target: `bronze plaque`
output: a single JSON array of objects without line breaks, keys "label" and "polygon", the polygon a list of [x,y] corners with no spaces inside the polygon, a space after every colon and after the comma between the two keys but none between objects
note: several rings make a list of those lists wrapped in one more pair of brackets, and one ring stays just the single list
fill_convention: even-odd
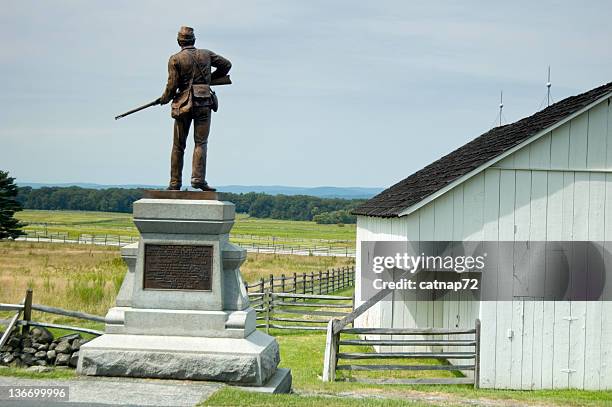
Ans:
[{"label": "bronze plaque", "polygon": [[213,246],[207,245],[175,245],[145,244],[144,271],[144,289],[191,290],[210,291],[212,286],[212,274]]}]

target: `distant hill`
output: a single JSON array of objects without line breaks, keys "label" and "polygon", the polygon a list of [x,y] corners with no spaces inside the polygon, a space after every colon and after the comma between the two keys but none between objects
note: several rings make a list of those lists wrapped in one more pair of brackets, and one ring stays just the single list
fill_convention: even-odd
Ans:
[{"label": "distant hill", "polygon": [[[216,187],[220,192],[241,193],[255,192],[264,193],[271,195],[305,195],[326,198],[361,199],[367,199],[381,192],[384,188],[348,187],[335,187],[331,186],[311,187],[275,186],[263,186],[228,185]],[[112,185],[88,183],[36,183],[25,182],[17,184],[23,187],[28,186],[35,189],[45,187],[66,187],[75,186],[83,188],[97,189],[120,188],[136,188],[157,189],[164,188],[164,186],[156,185],[133,184],[117,185]]]}]

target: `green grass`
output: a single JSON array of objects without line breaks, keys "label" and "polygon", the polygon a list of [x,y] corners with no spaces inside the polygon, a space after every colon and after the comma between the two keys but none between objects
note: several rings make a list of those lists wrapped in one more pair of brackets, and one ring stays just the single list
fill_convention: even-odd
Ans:
[{"label": "green grass", "polygon": [[[138,232],[132,222],[132,214],[122,213],[79,211],[63,211],[25,210],[17,213],[16,217],[25,222],[31,224],[25,230],[53,233],[67,234],[71,239],[81,234],[138,236]],[[351,242],[350,247],[354,246],[355,234],[355,225],[319,225],[314,222],[265,219],[253,218],[243,214],[238,214],[232,231],[233,235],[252,235],[262,238],[277,237],[275,244],[297,243],[291,239],[305,239],[304,244],[314,244],[308,240],[316,239],[347,240]],[[235,237],[237,241],[245,242],[250,241],[263,243],[265,240],[248,239]]]},{"label": "green grass", "polygon": [[4,367],[0,366],[0,376],[8,376],[31,379],[72,379],[77,376],[74,369],[65,368],[59,369],[55,368],[49,372],[39,373],[28,371],[27,369],[10,367]]}]

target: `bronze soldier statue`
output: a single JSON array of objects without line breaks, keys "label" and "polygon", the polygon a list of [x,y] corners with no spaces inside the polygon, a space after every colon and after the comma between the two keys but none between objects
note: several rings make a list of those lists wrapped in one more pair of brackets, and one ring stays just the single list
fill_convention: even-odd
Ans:
[{"label": "bronze soldier statue", "polygon": [[[168,69],[169,75],[166,87],[162,95],[158,100],[160,104],[166,104],[172,100],[171,116],[175,119],[174,128],[173,146],[171,156],[171,178],[168,190],[180,190],[182,183],[182,173],[185,147],[191,123],[193,120],[195,148],[193,154],[191,183],[192,187],[208,191],[216,191],[206,182],[206,168],[207,146],[211,120],[211,110],[216,111],[217,107],[216,95],[210,89],[210,82],[223,77],[231,70],[231,61],[206,49],[198,49],[194,48],[195,38],[193,27],[180,27],[177,39],[181,51],[171,56],[168,63]],[[212,67],[216,68],[214,72],[210,72]]]}]

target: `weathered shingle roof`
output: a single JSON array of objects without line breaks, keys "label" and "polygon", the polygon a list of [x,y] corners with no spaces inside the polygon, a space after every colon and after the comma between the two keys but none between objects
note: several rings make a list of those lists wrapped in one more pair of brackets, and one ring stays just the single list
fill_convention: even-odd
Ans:
[{"label": "weathered shingle roof", "polygon": [[569,97],[517,122],[494,128],[468,143],[413,174],[377,195],[351,212],[356,215],[364,215],[378,217],[396,217],[404,210],[443,188],[450,183],[482,165],[506,151],[594,102],[612,91],[612,82],[579,95]]}]

